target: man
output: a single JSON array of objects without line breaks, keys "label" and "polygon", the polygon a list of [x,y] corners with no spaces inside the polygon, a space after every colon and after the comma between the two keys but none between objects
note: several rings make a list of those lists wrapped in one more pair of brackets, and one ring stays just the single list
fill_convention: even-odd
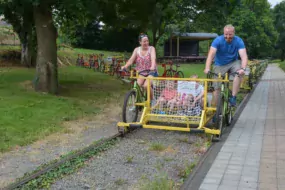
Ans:
[{"label": "man", "polygon": [[[210,70],[212,61],[215,57],[215,64],[213,68],[215,74],[219,74],[220,72],[223,76],[227,72],[231,73],[238,72],[240,76],[244,75],[245,70],[248,62],[247,52],[243,40],[239,37],[235,35],[235,28],[231,25],[226,25],[224,28],[224,35],[219,36],[212,42],[211,46],[206,62],[204,73],[208,73]],[[230,98],[230,102],[231,106],[236,106],[236,96],[239,90],[242,78],[243,77],[235,76],[233,83],[232,97]],[[214,93],[215,99],[215,104],[216,104],[218,96],[219,91],[217,83],[214,83],[214,87],[215,89]],[[238,54],[240,55],[241,61],[238,58]]]}]

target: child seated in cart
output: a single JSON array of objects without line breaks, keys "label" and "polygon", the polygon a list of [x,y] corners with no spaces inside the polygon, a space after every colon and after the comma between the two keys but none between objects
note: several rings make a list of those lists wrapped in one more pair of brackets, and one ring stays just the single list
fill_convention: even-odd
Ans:
[{"label": "child seated in cart", "polygon": [[171,112],[175,106],[177,106],[179,103],[178,99],[178,95],[177,91],[175,87],[175,82],[173,81],[166,81],[166,87],[161,91],[160,95],[157,100],[156,104],[152,107],[152,109],[157,108],[155,107],[159,106],[160,113],[162,114],[166,113],[163,110],[164,105],[167,105],[165,106],[169,107],[169,112]]},{"label": "child seated in cart", "polygon": [[[203,106],[203,102],[204,88],[199,82],[188,82],[188,88],[183,94],[180,100],[180,108],[182,109],[182,113],[180,110],[180,114],[193,115],[200,115],[202,111]],[[189,77],[192,78],[198,78],[198,75],[193,75]]]}]

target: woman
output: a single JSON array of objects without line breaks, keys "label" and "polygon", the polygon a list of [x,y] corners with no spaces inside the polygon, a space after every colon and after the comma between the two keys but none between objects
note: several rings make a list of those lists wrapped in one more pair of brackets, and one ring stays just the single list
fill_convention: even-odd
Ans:
[{"label": "woman", "polygon": [[[149,46],[149,40],[147,35],[142,33],[139,37],[139,42],[141,46],[134,49],[133,53],[131,57],[127,62],[125,66],[122,67],[122,70],[128,69],[127,68],[136,61],[136,71],[139,72],[145,70],[149,70],[152,72],[144,72],[139,74],[142,76],[147,77],[157,77],[158,75],[157,71],[156,58],[156,52],[154,47],[153,46]],[[138,85],[142,87],[143,86],[146,90],[147,86],[147,83],[145,79],[138,78],[137,81]]]}]

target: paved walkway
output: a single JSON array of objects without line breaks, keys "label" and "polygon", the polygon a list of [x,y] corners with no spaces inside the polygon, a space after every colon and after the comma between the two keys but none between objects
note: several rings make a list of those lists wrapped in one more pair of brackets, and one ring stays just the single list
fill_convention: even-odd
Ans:
[{"label": "paved walkway", "polygon": [[202,183],[199,190],[285,190],[285,101],[285,73],[275,65],[269,65],[261,80],[240,116],[207,174]]}]

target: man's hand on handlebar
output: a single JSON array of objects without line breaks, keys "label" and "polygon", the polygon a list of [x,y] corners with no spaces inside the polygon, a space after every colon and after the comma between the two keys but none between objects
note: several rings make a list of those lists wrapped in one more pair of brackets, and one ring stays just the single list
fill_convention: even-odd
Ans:
[{"label": "man's hand on handlebar", "polygon": [[242,69],[241,69],[236,72],[240,74],[238,75],[244,75],[245,73],[246,72]]},{"label": "man's hand on handlebar", "polygon": [[211,69],[205,68],[204,71],[205,74],[208,74],[210,70]]}]

